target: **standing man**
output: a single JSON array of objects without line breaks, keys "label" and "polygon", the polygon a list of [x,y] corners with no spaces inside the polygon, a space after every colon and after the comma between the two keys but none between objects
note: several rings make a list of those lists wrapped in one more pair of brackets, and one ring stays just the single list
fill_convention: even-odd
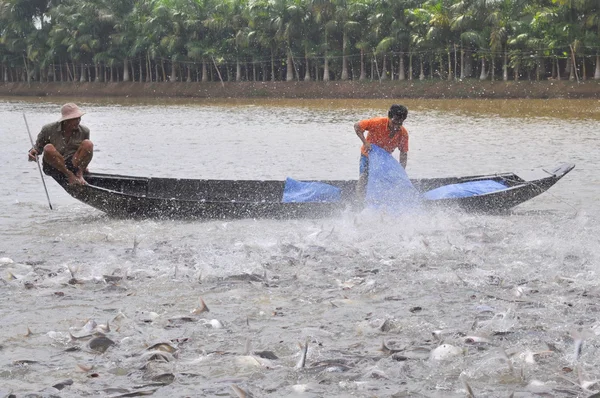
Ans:
[{"label": "standing man", "polygon": [[[403,123],[407,117],[408,110],[405,106],[395,104],[390,107],[388,113],[388,117],[378,117],[362,120],[354,124],[354,129],[357,135],[363,143],[361,150],[360,165],[359,169],[360,173],[357,188],[357,193],[360,199],[364,198],[368,176],[369,151],[371,150],[371,144],[377,145],[391,154],[397,147],[400,152],[399,161],[403,168],[406,168],[408,155],[408,132]],[[364,133],[366,130],[368,133],[366,139]]]},{"label": "standing man", "polygon": [[57,121],[44,126],[38,136],[34,147],[29,151],[28,156],[29,161],[36,161],[37,156],[43,153],[43,167],[44,173],[55,178],[66,178],[69,185],[86,185],[83,175],[87,172],[87,167],[93,158],[93,144],[89,139],[91,130],[80,124],[81,117],[85,113],[80,111],[77,105],[73,103],[67,103],[61,107],[61,118]]}]

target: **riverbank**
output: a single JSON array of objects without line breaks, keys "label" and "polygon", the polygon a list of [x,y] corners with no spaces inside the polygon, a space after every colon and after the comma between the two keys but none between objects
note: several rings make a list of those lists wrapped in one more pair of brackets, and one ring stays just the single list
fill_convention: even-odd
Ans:
[{"label": "riverbank", "polygon": [[339,99],[352,98],[378,99],[395,98],[425,98],[444,99],[495,98],[499,99],[520,98],[542,99],[553,98],[600,98],[600,81],[592,80],[583,81],[579,83],[565,80],[557,81],[483,81],[473,80],[455,81],[426,80],[373,82],[338,81],[322,82],[226,82],[222,84],[218,82],[134,83],[0,83],[0,96],[25,96],[42,97],[55,96],[94,97],[133,97],[138,98],[151,97],[214,98],[306,98],[310,99],[323,98]]}]

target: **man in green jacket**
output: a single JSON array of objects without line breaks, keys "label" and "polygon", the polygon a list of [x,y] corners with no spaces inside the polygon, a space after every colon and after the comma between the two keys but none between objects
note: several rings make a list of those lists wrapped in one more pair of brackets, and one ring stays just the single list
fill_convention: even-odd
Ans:
[{"label": "man in green jacket", "polygon": [[36,161],[38,155],[43,154],[43,168],[45,173],[56,178],[66,178],[69,185],[85,185],[84,174],[88,172],[87,167],[93,158],[93,144],[90,140],[90,130],[79,123],[83,114],[75,103],[67,103],[61,107],[61,118],[57,121],[44,126],[38,136],[34,147],[29,150],[28,157],[29,161]]}]

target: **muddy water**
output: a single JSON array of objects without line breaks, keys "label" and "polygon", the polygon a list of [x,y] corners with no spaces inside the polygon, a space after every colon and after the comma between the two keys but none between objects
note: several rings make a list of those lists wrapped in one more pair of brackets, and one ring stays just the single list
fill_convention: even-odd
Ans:
[{"label": "muddy water", "polygon": [[[113,220],[67,196],[53,181],[46,180],[54,210],[50,212],[36,165],[25,161],[29,144],[23,118],[24,112],[35,135],[43,124],[57,118],[62,98],[48,102],[14,99],[0,101],[0,161],[3,185],[0,206],[0,395],[117,396],[136,392],[164,396],[235,396],[234,385],[256,396],[403,396],[464,397],[468,384],[476,396],[587,396],[600,389],[598,373],[600,220],[597,198],[600,193],[598,137],[599,101],[410,101],[407,125],[411,135],[408,173],[415,178],[514,171],[528,177],[536,169],[569,160],[577,167],[551,190],[505,215],[479,215],[442,211],[390,219],[370,212],[320,220],[253,220],[200,222]],[[80,101],[97,150],[91,168],[99,172],[191,178],[357,178],[359,142],[351,128],[356,120],[384,113],[390,101],[269,101],[191,102],[179,101],[118,102],[108,99],[95,102]],[[302,351],[298,344],[308,344],[305,367],[297,368]],[[382,342],[397,352],[381,351]],[[202,299],[210,311],[200,312]]]}]

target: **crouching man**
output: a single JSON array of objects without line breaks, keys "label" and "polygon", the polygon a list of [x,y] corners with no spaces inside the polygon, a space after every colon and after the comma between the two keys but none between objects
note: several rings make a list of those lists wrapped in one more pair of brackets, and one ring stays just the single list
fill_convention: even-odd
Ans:
[{"label": "crouching man", "polygon": [[83,114],[75,103],[67,103],[61,107],[61,118],[57,121],[44,126],[38,136],[34,147],[29,151],[28,156],[29,161],[36,161],[37,156],[43,154],[43,173],[59,179],[66,178],[69,185],[85,185],[84,174],[88,173],[87,167],[93,158],[93,144],[90,140],[90,130],[79,123]]}]

